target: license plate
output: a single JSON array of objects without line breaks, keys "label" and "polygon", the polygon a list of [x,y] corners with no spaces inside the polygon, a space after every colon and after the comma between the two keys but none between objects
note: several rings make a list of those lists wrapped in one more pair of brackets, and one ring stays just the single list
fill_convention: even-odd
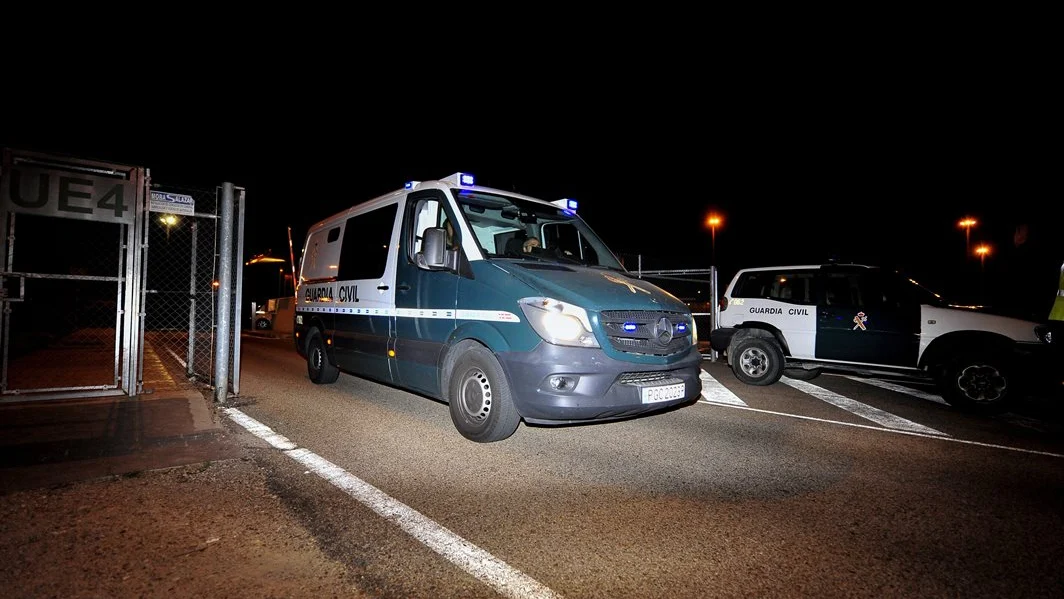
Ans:
[{"label": "license plate", "polygon": [[670,385],[641,388],[641,397],[642,403],[653,403],[683,398],[685,391],[685,383],[679,383]]}]

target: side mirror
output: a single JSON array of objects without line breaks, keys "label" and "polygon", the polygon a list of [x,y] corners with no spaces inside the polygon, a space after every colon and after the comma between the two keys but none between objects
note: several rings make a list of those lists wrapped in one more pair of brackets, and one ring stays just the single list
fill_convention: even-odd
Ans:
[{"label": "side mirror", "polygon": [[439,270],[454,269],[457,258],[457,251],[447,249],[447,235],[445,229],[438,227],[426,229],[423,233],[421,249],[416,256],[418,267],[430,270]]}]

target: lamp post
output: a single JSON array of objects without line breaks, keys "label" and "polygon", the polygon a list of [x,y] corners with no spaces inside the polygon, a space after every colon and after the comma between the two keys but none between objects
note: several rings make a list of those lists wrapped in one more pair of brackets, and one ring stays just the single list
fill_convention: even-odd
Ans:
[{"label": "lamp post", "polygon": [[989,245],[981,244],[975,250],[975,254],[979,256],[980,260],[981,270],[983,270],[985,266],[985,257],[989,254],[991,249]]},{"label": "lamp post", "polygon": [[706,220],[706,225],[711,229],[711,265],[715,265],[715,235],[717,227],[721,225],[722,219],[717,213],[710,213]]},{"label": "lamp post", "polygon": [[970,217],[966,217],[959,221],[958,226],[959,226],[965,229],[966,241],[966,246],[965,255],[968,256],[971,254],[970,241],[970,229],[977,224],[977,220]]},{"label": "lamp post", "polygon": [[975,252],[980,258],[980,267],[979,286],[980,302],[985,302],[985,259],[991,250],[990,246],[986,244],[982,244],[976,247]]}]

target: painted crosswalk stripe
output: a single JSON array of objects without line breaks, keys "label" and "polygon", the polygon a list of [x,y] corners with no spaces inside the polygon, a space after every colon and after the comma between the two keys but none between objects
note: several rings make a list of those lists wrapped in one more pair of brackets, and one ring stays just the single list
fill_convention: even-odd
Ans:
[{"label": "painted crosswalk stripe", "polygon": [[911,431],[937,435],[946,435],[944,433],[908,420],[854,400],[829,390],[807,382],[793,379],[783,376],[780,381],[787,385],[861,417],[870,420],[887,428]]},{"label": "painted crosswalk stripe", "polygon": [[876,379],[864,378],[853,376],[846,376],[848,379],[879,387],[885,389],[910,395],[922,399],[945,405],[949,405],[941,396],[929,393],[898,384]]},{"label": "painted crosswalk stripe", "polygon": [[721,403],[731,405],[744,406],[748,405],[703,369],[700,375],[702,386],[702,397],[707,401],[713,403]]}]

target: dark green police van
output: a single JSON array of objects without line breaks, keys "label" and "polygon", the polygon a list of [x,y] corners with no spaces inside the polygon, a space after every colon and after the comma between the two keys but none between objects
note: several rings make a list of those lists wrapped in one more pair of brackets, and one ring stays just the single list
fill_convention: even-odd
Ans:
[{"label": "dark green police van", "polygon": [[701,391],[701,362],[694,319],[686,305],[668,292],[628,274],[610,250],[577,214],[573,200],[547,201],[475,185],[471,174],[458,173],[438,181],[409,182],[404,188],[350,208],[310,227],[302,254],[295,317],[295,349],[307,359],[309,379],[318,384],[334,383],[340,371],[397,386],[447,403],[453,423],[463,436],[479,443],[509,438],[521,423],[556,425],[620,419],[696,401]]}]

